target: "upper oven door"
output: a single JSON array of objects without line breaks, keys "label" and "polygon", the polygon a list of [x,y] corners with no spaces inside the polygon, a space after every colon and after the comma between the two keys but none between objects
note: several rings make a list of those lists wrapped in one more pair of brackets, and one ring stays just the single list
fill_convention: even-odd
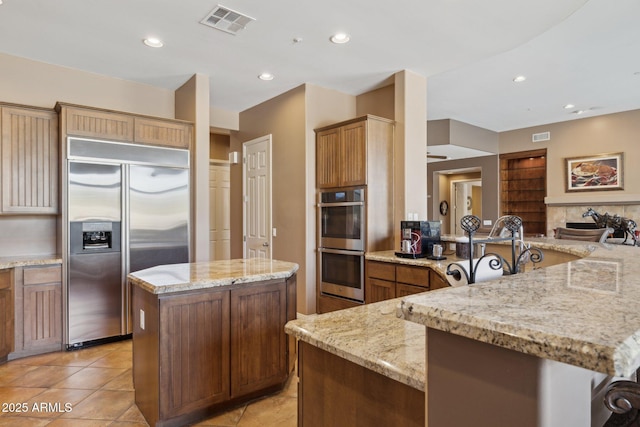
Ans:
[{"label": "upper oven door", "polygon": [[319,247],[328,248],[363,251],[365,247],[365,212],[364,189],[356,189],[337,192],[324,192],[320,194],[319,211],[319,224],[318,228],[319,236]]}]

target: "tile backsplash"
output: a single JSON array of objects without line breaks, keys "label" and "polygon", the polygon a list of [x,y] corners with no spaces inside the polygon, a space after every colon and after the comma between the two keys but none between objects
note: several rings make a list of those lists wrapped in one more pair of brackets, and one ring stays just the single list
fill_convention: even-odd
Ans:
[{"label": "tile backsplash", "polygon": [[617,215],[631,219],[640,225],[640,204],[586,204],[584,205],[556,206],[547,206],[546,212],[547,216],[547,230],[546,235],[550,237],[554,235],[554,229],[558,227],[566,227],[566,222],[578,222],[595,223],[591,217],[582,218],[582,216],[590,207],[600,214],[608,213],[610,215]]}]

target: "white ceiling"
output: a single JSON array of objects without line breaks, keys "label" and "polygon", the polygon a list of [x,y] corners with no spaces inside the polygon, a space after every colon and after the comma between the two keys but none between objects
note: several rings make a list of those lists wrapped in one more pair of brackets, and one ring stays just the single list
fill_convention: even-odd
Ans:
[{"label": "white ceiling", "polygon": [[[217,0],[4,0],[0,8],[0,52],[175,90],[196,72],[211,76],[211,106],[240,112],[306,82],[355,95],[374,89],[399,70],[407,69],[428,77],[428,119],[450,118],[496,131],[502,131],[582,117],[561,108],[569,102],[593,115],[640,108],[640,0],[395,0],[389,3],[378,0],[346,0],[249,2],[241,0],[220,0],[224,6],[257,18],[235,37],[198,23],[218,4]],[[329,36],[340,29],[351,34],[351,42],[345,45],[330,44]],[[142,45],[143,37],[158,36],[166,45],[159,50]],[[266,83],[256,77],[265,70],[275,74],[275,79]],[[515,84],[511,79],[521,73],[529,78],[523,83]]]}]

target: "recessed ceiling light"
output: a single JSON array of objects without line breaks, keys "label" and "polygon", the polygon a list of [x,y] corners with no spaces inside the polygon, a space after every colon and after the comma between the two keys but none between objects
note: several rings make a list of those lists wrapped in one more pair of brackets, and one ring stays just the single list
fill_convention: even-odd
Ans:
[{"label": "recessed ceiling light", "polygon": [[585,113],[587,111],[585,110],[576,110],[572,112],[573,114],[580,115]]},{"label": "recessed ceiling light", "polygon": [[148,37],[150,38],[144,38],[143,43],[147,46],[155,48],[159,48],[163,46],[163,42],[160,39],[152,37]]},{"label": "recessed ceiling light", "polygon": [[513,78],[513,81],[517,83],[524,82],[526,80],[526,76],[520,75]]},{"label": "recessed ceiling light", "polygon": [[337,33],[332,36],[331,35],[330,41],[336,44],[342,44],[346,43],[350,41],[350,37],[348,34],[344,33]]},{"label": "recessed ceiling light", "polygon": [[575,105],[573,104],[567,104],[562,107],[565,109],[571,109],[575,107]]},{"label": "recessed ceiling light", "polygon": [[274,79],[274,75],[270,73],[266,72],[259,74],[258,78],[265,81],[269,81]]}]

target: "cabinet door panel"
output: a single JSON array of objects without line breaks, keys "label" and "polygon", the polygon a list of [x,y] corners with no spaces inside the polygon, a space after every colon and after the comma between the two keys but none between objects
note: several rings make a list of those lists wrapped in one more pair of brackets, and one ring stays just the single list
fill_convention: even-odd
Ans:
[{"label": "cabinet door panel", "polygon": [[341,180],[340,185],[345,186],[366,185],[366,164],[367,160],[366,151],[366,122],[358,122],[354,124],[343,126],[341,136],[341,153],[340,162]]},{"label": "cabinet door panel", "polygon": [[132,142],[134,131],[134,120],[132,116],[126,114],[109,111],[105,111],[72,107],[64,107],[62,111],[64,120],[66,134],[72,136],[80,136],[112,140],[124,142]]},{"label": "cabinet door panel", "polygon": [[58,138],[57,115],[52,111],[2,107],[2,211],[6,213],[26,213],[45,214],[58,213]]},{"label": "cabinet door panel", "polygon": [[174,417],[228,399],[229,395],[229,290],[184,296],[174,296],[160,299],[160,317],[162,321],[160,327],[160,397],[160,419]]},{"label": "cabinet door panel", "polygon": [[283,329],[286,322],[286,286],[284,280],[274,283],[257,287],[249,286],[245,288],[231,291],[231,334],[232,338],[231,359],[231,389],[232,397],[239,396],[283,382],[286,378],[286,351],[287,339]]},{"label": "cabinet door panel", "polygon": [[366,303],[372,303],[382,301],[396,297],[395,282],[383,280],[372,278],[367,278],[365,286],[365,295]]},{"label": "cabinet door panel", "polygon": [[[24,286],[23,290],[24,294],[23,304],[24,334],[24,349],[29,350],[48,345],[62,344],[62,315],[61,282],[42,285]],[[27,272],[29,270],[25,270],[25,277]]]},{"label": "cabinet door panel", "polygon": [[135,117],[135,130],[134,141],[137,143],[159,145],[167,146],[175,148],[189,149],[192,137],[192,125],[185,123],[178,123],[165,120],[145,118],[141,118]]},{"label": "cabinet door panel", "polygon": [[340,128],[319,132],[317,136],[316,149],[316,182],[317,188],[325,188],[338,187],[340,184],[339,167],[340,149]]}]

